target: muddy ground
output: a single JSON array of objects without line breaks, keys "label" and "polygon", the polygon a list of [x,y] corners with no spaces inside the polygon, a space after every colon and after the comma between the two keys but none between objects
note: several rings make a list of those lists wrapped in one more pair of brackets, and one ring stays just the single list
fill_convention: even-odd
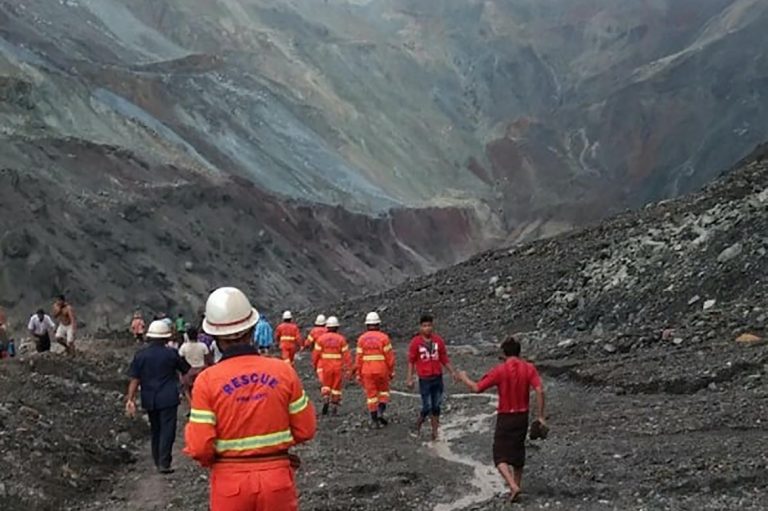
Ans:
[{"label": "muddy ground", "polygon": [[[737,346],[725,342],[713,344],[701,354],[684,352],[664,360],[629,356],[599,360],[539,359],[549,398],[550,439],[530,444],[524,498],[518,509],[763,509],[763,490],[768,482],[768,407],[764,379],[768,377],[768,349],[765,345]],[[88,511],[107,509],[119,511],[179,509],[207,510],[207,475],[179,453],[175,458],[176,474],[160,477],[150,469],[146,421],[123,418],[120,394],[131,347],[92,343],[89,354],[74,363],[54,354],[4,362],[0,367],[1,423],[0,494],[8,511],[60,509]],[[429,509],[435,511],[504,509],[503,488],[490,465],[494,396],[468,396],[463,388],[449,382],[442,439],[435,443],[409,435],[419,399],[405,390],[401,365],[391,408],[392,425],[383,431],[368,430],[361,389],[350,385],[339,417],[322,420],[317,440],[299,449],[305,464],[298,476],[302,509],[319,511]],[[655,367],[661,381],[677,379],[672,368],[679,360],[690,360],[691,372],[705,371],[709,360],[731,358],[733,370],[713,385],[684,387],[657,385],[652,390],[636,387],[637,367]],[[497,361],[493,346],[467,348],[453,348],[456,365],[477,376]],[[306,358],[297,365],[315,401],[319,398]]]}]

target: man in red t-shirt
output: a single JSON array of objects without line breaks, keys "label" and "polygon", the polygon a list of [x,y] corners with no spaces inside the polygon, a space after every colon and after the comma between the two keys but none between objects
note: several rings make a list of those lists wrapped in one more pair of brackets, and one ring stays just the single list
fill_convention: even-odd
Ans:
[{"label": "man in red t-shirt", "polygon": [[419,388],[422,400],[422,408],[416,426],[416,433],[420,435],[421,427],[428,416],[431,416],[432,439],[437,441],[442,398],[444,390],[442,369],[444,365],[454,377],[455,373],[451,366],[445,343],[441,337],[434,333],[434,321],[432,315],[422,315],[420,322],[420,332],[412,340],[409,347],[408,357],[409,363],[408,367],[407,384],[410,389],[414,385],[413,374],[415,369],[419,379]]},{"label": "man in red t-shirt", "polygon": [[474,392],[481,393],[490,388],[497,387],[499,399],[493,449],[494,462],[510,489],[512,502],[516,499],[520,492],[525,458],[525,441],[528,429],[530,392],[532,388],[536,393],[537,409],[537,419],[542,427],[545,427],[545,397],[540,378],[534,365],[520,358],[521,345],[513,336],[501,345],[506,360],[492,369],[477,383],[470,379],[465,371],[459,372],[458,379],[467,385]]}]

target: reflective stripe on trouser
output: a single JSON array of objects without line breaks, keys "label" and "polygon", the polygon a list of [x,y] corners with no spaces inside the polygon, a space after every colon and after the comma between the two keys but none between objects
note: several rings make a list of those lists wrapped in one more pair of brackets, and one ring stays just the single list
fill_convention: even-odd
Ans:
[{"label": "reflective stripe on trouser", "polygon": [[377,411],[379,403],[388,403],[390,395],[389,390],[390,382],[388,377],[382,374],[380,375],[373,374],[375,375],[363,375],[362,380],[363,386],[365,390],[367,406],[369,411]]},{"label": "reflective stripe on trouser", "polygon": [[337,403],[341,402],[342,392],[342,371],[341,367],[331,367],[325,366],[320,374],[322,389],[321,389],[323,397],[327,397],[330,396],[332,402]]},{"label": "reflective stripe on trouser", "polygon": [[282,466],[275,467],[273,463],[268,464],[269,468],[263,469],[257,464],[229,464],[219,463],[214,465],[211,476],[210,507],[212,511],[298,511],[298,502],[293,471],[287,462]]},{"label": "reflective stripe on trouser", "polygon": [[283,343],[280,347],[281,349],[281,358],[288,362],[293,363],[297,350],[296,345],[292,343],[288,344]]}]

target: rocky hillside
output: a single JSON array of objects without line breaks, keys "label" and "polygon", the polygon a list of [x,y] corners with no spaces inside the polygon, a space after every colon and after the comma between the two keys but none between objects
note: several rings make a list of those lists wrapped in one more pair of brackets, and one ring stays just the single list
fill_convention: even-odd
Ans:
[{"label": "rocky hillside", "polygon": [[229,281],[250,288],[263,308],[303,305],[393,284],[461,260],[502,240],[527,240],[557,233],[629,207],[696,189],[768,136],[768,116],[762,96],[768,70],[762,26],[768,21],[768,5],[760,0],[662,0],[654,2],[595,0],[444,1],[436,7],[414,0],[160,0],[0,0],[0,166],[2,170],[0,304],[22,317],[60,290],[73,296],[88,329],[121,327],[129,308],[194,308],[211,287]]},{"label": "rocky hillside", "polygon": [[[535,361],[545,381],[551,435],[545,443],[530,443],[523,503],[525,509],[601,510],[606,509],[763,509],[762,489],[768,482],[765,467],[768,300],[768,146],[763,146],[724,178],[697,193],[676,201],[659,203],[574,233],[513,248],[484,253],[461,265],[410,282],[390,292],[328,307],[328,312],[343,311],[343,324],[351,338],[360,328],[366,310],[380,310],[401,351],[416,327],[420,311],[431,311],[438,317],[438,327],[453,345],[454,364],[478,377],[498,361],[497,342],[513,332],[524,342],[524,356]],[[464,404],[475,419],[463,424],[459,448],[488,465],[493,422],[482,408]],[[486,492],[481,472],[476,472],[473,486],[455,506],[430,509],[508,510],[508,504]]]},{"label": "rocky hillside", "polygon": [[[412,330],[420,311],[431,311],[439,318],[441,328],[453,342],[494,343],[513,332],[530,332],[537,352],[548,353],[550,349],[594,353],[628,352],[655,345],[662,337],[668,342],[703,345],[715,339],[734,339],[744,332],[762,336],[768,324],[766,273],[768,266],[768,146],[762,146],[723,178],[685,198],[653,204],[637,212],[626,213],[598,225],[526,245],[483,253],[456,267],[413,280],[389,292],[334,306],[335,310],[354,311],[358,316],[366,310],[380,310],[388,319],[389,326],[401,338]],[[353,324],[361,318],[345,315],[346,323]]]},{"label": "rocky hillside", "polygon": [[[434,270],[471,255],[471,247],[488,242],[476,217],[455,209],[396,210],[383,217],[371,217],[331,206],[309,205],[274,198],[240,177],[216,183],[170,165],[156,166],[120,148],[84,145],[82,141],[49,141],[50,147],[28,144],[25,159],[53,167],[59,175],[31,174],[11,169],[0,169],[0,204],[14,215],[0,215],[0,305],[12,310],[11,324],[19,327],[38,306],[48,307],[58,292],[66,292],[76,307],[82,327],[89,333],[123,331],[135,306],[149,312],[179,310],[196,313],[212,288],[226,282],[248,289],[263,310],[305,306],[318,299],[333,300],[369,287],[388,288],[412,275]],[[435,236],[434,224],[446,225],[439,238]],[[93,174],[92,168],[110,168],[109,174]],[[73,188],[87,181],[92,189]]]}]

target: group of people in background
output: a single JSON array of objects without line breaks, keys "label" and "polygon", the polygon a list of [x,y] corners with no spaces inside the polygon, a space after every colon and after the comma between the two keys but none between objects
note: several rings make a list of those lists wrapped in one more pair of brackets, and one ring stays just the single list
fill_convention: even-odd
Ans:
[{"label": "group of people in background", "polygon": [[[43,308],[37,310],[27,321],[27,331],[34,341],[35,349],[38,353],[50,351],[52,346],[52,340],[61,345],[68,355],[74,356],[76,352],[75,337],[77,326],[77,321],[74,308],[62,294],[53,303],[50,316]],[[6,313],[0,308],[0,358],[15,357],[17,347],[15,339],[11,337],[8,331]]]},{"label": "group of people in background", "polygon": [[[290,310],[283,313],[281,323],[273,329],[267,320],[252,307],[247,297],[237,288],[220,288],[210,295],[200,329],[189,327],[180,315],[175,323],[163,315],[156,317],[147,330],[136,315],[130,329],[137,339],[149,341],[149,346],[137,353],[131,365],[126,410],[131,416],[136,413],[135,398],[140,387],[142,406],[147,410],[152,430],[152,455],[160,473],[171,473],[171,449],[175,438],[177,409],[180,403],[178,383],[181,374],[186,396],[191,404],[185,434],[185,453],[213,471],[211,479],[211,510],[266,509],[278,511],[298,509],[293,473],[300,461],[288,449],[313,438],[317,427],[315,410],[294,367],[300,352],[309,351],[323,401],[320,415],[338,414],[346,381],[357,380],[364,391],[371,427],[378,429],[389,425],[385,413],[390,402],[390,389],[395,375],[396,355],[378,312],[369,312],[364,319],[365,331],[357,338],[354,351],[341,331],[338,317],[318,315],[305,340]],[[536,419],[531,427],[532,436],[546,437],[543,387],[535,367],[520,358],[520,343],[511,337],[502,344],[503,361],[477,382],[452,366],[445,341],[434,332],[434,318],[427,314],[420,317],[419,329],[408,345],[406,387],[413,388],[417,381],[422,404],[415,422],[414,434],[418,436],[429,418],[432,440],[438,439],[444,387],[443,370],[476,393],[495,387],[499,393],[498,415],[493,450],[494,463],[510,489],[513,501],[520,494],[529,422],[529,394],[534,389],[537,398]],[[236,483],[240,491],[235,493],[224,491]],[[214,349],[220,353],[218,360],[213,358]],[[270,355],[279,349],[279,359]]]}]

